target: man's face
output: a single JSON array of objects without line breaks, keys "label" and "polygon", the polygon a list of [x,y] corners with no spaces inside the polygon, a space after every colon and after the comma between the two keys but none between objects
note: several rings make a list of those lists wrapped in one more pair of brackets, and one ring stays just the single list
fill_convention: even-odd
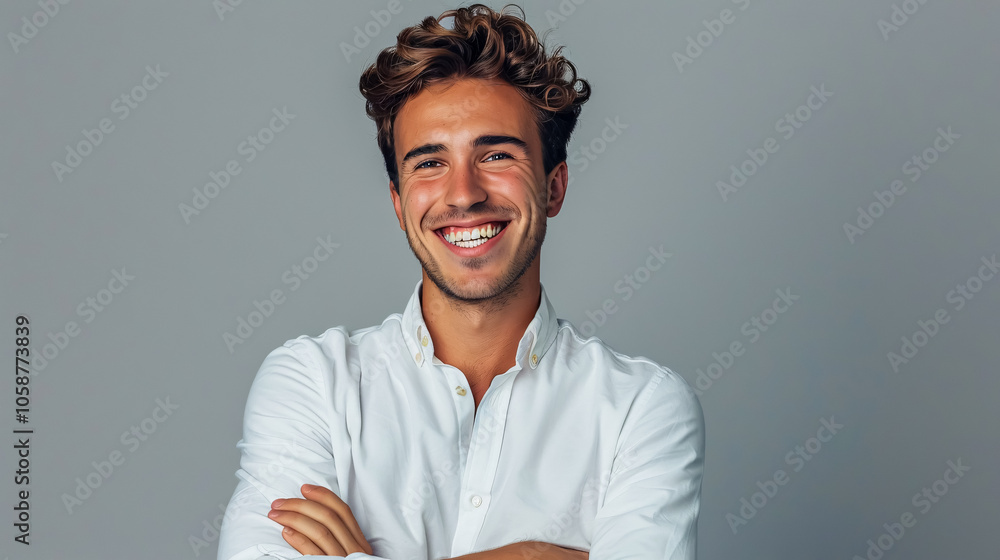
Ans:
[{"label": "man's face", "polygon": [[464,301],[480,301],[510,294],[516,290],[516,283],[531,266],[537,267],[537,256],[545,236],[546,218],[555,216],[561,207],[567,182],[566,162],[562,162],[545,176],[541,140],[531,109],[513,86],[501,81],[462,79],[429,87],[407,101],[395,119],[394,138],[400,185],[398,194],[389,187],[397,217],[412,249],[427,275],[447,296]]}]

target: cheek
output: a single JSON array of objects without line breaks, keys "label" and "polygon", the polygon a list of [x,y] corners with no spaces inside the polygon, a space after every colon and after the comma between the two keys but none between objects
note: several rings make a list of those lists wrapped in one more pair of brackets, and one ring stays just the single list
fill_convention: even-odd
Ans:
[{"label": "cheek", "polygon": [[492,196],[504,201],[506,205],[514,204],[523,209],[537,205],[540,199],[544,205],[544,201],[547,197],[544,192],[539,192],[531,175],[524,172],[513,169],[505,173],[499,173],[493,174],[484,182]]},{"label": "cheek", "polygon": [[415,207],[420,206],[426,206],[430,205],[440,189],[440,180],[432,177],[421,176],[411,178],[407,185],[408,190],[407,194],[407,198],[410,205]]},{"label": "cheek", "polygon": [[427,189],[412,188],[414,185],[410,185],[411,189],[406,196],[401,199],[401,207],[404,217],[408,217],[409,221],[413,223],[419,223],[428,210],[433,204],[433,197],[431,191]]}]

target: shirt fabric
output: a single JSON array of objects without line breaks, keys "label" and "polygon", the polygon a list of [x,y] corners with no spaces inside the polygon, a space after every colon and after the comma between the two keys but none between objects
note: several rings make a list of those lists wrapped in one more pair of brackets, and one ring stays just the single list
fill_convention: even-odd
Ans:
[{"label": "shirt fabric", "polygon": [[281,525],[267,517],[273,499],[301,497],[300,486],[306,483],[328,487],[349,505],[376,556],[355,552],[346,559],[437,560],[491,549],[529,539],[588,552],[591,559],[693,560],[696,555],[696,532],[704,458],[704,420],[698,398],[681,376],[649,359],[618,354],[596,337],[582,338],[570,322],[557,318],[542,285],[540,304],[517,347],[515,366],[494,378],[476,410],[467,379],[461,370],[438,360],[420,309],[421,279],[403,313],[390,314],[380,325],[349,332],[339,325],[314,338],[303,334],[267,354],[252,383],[246,406],[237,486],[225,512],[218,552],[219,560],[287,559],[303,556],[281,538]]}]

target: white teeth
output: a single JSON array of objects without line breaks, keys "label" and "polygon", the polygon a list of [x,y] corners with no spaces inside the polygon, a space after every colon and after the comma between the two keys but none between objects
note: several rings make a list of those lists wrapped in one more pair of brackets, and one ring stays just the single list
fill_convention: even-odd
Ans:
[{"label": "white teeth", "polygon": [[463,231],[444,234],[444,238],[449,242],[457,246],[469,248],[480,245],[496,235],[502,231],[502,227],[491,224],[485,226]]}]

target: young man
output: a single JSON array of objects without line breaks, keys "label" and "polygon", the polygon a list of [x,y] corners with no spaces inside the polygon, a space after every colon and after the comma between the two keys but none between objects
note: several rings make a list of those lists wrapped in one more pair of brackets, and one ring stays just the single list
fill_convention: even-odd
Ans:
[{"label": "young man", "polygon": [[[396,47],[384,50],[360,79],[368,113],[376,122],[396,217],[424,271],[403,314],[391,314],[381,325],[350,332],[341,327],[291,340],[267,355],[251,387],[245,412],[238,485],[226,512],[219,549],[219,559],[294,558],[301,554],[340,558],[426,559],[589,558],[694,559],[704,452],[703,416],[697,398],[680,376],[650,360],[617,354],[597,338],[581,338],[571,323],[557,318],[540,281],[540,252],[548,219],[560,213],[567,187],[566,145],[590,88],[558,50],[550,57],[523,19],[478,5],[446,12],[399,33]],[[450,29],[439,22],[454,17]]]}]

